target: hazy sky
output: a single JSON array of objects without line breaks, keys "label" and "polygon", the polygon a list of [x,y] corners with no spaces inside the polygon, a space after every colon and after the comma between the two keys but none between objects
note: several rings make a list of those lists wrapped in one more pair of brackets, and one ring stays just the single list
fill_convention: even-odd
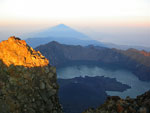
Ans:
[{"label": "hazy sky", "polygon": [[141,45],[150,46],[150,0],[0,0],[0,39],[6,39],[10,35],[14,35],[21,36],[26,33],[38,30],[62,23],[72,27],[87,34],[93,38],[101,41],[117,43],[118,44],[126,44]]}]

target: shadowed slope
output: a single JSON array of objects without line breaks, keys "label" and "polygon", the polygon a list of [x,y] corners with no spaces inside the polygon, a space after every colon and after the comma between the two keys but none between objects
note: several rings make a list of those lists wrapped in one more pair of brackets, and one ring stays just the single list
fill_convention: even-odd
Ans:
[{"label": "shadowed slope", "polygon": [[36,50],[39,50],[45,57],[49,59],[51,64],[59,67],[60,66],[77,65],[92,65],[103,66],[112,69],[118,69],[118,68],[130,70],[132,72],[141,80],[148,81],[150,81],[150,56],[146,56],[150,54],[142,51],[139,51],[134,49],[130,49],[125,51],[124,50],[112,49],[101,47],[89,46],[85,47],[81,46],[67,45],[61,44],[53,41],[47,44],[43,45],[37,47]]}]

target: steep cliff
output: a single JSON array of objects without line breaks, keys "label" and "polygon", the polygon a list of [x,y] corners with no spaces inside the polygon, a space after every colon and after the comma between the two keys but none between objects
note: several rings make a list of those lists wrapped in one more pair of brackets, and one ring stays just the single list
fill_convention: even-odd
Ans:
[{"label": "steep cliff", "polygon": [[34,50],[26,44],[26,42],[15,37],[10,37],[9,39],[0,43],[0,113],[62,113],[62,109],[59,103],[57,94],[58,92],[58,85],[56,81],[56,68],[49,65],[49,62],[41,53]]}]

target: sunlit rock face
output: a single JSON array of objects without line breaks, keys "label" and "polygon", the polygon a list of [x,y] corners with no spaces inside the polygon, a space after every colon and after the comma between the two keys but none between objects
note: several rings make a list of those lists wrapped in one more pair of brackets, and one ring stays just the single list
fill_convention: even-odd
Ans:
[{"label": "sunlit rock face", "polygon": [[141,50],[143,51],[139,52],[145,56],[150,56],[150,52],[145,52],[147,51]]},{"label": "sunlit rock face", "polygon": [[0,44],[0,97],[0,113],[62,113],[62,109],[58,99],[57,92],[58,94],[58,85],[56,81],[56,68],[49,65],[49,61],[43,56],[42,56],[40,52],[37,52],[27,45],[25,41],[19,39],[14,37],[10,37],[7,41],[2,41]]},{"label": "sunlit rock face", "polygon": [[10,64],[23,66],[27,67],[46,66],[49,64],[49,61],[43,56],[42,55],[39,51],[35,51],[35,50],[28,46],[24,40],[20,40],[20,39],[13,36],[14,37],[11,37],[7,40],[6,41],[2,41],[0,44],[0,59],[8,66],[12,65]]}]

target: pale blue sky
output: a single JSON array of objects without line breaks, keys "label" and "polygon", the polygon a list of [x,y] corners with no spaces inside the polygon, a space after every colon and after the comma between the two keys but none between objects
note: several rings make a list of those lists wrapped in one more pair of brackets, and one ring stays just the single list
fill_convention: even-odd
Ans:
[{"label": "pale blue sky", "polygon": [[53,26],[58,24],[63,23],[72,27],[87,34],[93,38],[102,41],[111,42],[121,44],[127,43],[128,44],[141,45],[150,46],[150,35],[149,31],[150,25],[150,0],[0,0],[0,39],[6,39],[8,36],[13,35],[22,36],[22,34],[34,31]]}]

